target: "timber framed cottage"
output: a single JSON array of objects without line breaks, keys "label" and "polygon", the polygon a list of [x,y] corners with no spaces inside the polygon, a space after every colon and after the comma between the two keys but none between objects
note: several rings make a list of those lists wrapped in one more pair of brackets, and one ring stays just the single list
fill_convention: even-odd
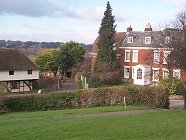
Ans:
[{"label": "timber framed cottage", "polygon": [[[116,42],[116,47],[118,54],[117,54],[123,73],[123,81],[127,82],[131,82],[137,85],[146,85],[155,84],[159,82],[161,80],[166,78],[171,74],[171,76],[180,79],[186,79],[185,74],[182,70],[174,68],[172,68],[171,73],[167,68],[167,58],[168,54],[174,49],[162,47],[158,47],[156,46],[161,46],[160,40],[164,42],[165,44],[169,42],[173,37],[172,29],[165,29],[164,32],[167,30],[171,30],[170,34],[168,34],[164,36],[162,36],[163,32],[161,31],[153,31],[151,26],[149,23],[144,30],[145,31],[133,31],[132,26],[128,27],[126,32],[119,33],[117,32],[115,36]],[[92,64],[94,64],[96,58],[97,52],[97,45],[98,37],[93,44],[92,55]]]},{"label": "timber framed cottage", "polygon": [[5,87],[6,91],[3,92],[23,92],[32,90],[32,85],[34,80],[38,80],[39,78],[39,68],[30,60],[23,54],[16,50],[4,49],[0,49],[0,84],[4,86],[2,87]]}]

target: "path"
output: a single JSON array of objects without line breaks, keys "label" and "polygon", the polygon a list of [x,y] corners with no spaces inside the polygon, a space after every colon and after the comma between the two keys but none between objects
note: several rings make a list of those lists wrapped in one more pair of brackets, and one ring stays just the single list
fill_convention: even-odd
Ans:
[{"label": "path", "polygon": [[23,118],[18,118],[6,119],[0,120],[0,122],[14,121],[25,120],[39,120],[48,119],[63,118],[90,118],[101,117],[114,116],[127,115],[138,114],[152,112],[167,111],[169,110],[163,109],[148,109],[146,110],[130,110],[126,111],[112,112],[94,113],[96,114],[79,114],[71,115],[55,116],[47,116],[39,117]]},{"label": "path", "polygon": [[170,105],[169,107],[172,111],[172,109],[183,109],[184,105],[184,101],[182,100],[170,100]]}]

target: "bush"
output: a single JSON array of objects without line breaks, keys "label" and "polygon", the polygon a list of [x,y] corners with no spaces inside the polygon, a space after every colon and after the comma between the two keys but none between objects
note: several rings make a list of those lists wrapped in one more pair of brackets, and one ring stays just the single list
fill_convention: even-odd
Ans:
[{"label": "bush", "polygon": [[168,90],[170,94],[176,94],[177,92],[178,87],[180,90],[179,86],[180,88],[181,86],[182,85],[180,80],[173,78],[165,78],[167,79],[163,79],[160,83],[159,85],[162,86],[166,87]]},{"label": "bush", "polygon": [[91,107],[102,106],[106,106],[120,104],[122,105],[124,101],[124,96],[126,97],[126,101],[127,105],[146,105],[156,107],[164,108],[168,108],[169,106],[169,95],[167,90],[163,88],[157,87],[139,87],[141,88],[133,87],[126,88],[122,87],[118,87],[116,86],[114,87],[100,88],[84,90],[70,91],[63,92],[34,95],[26,96],[20,96],[8,97],[4,99],[4,104],[9,110],[14,111],[31,111],[48,110],[52,110],[70,108]]},{"label": "bush", "polygon": [[92,73],[88,81],[89,85],[89,87],[94,88],[113,85],[117,85],[122,83],[122,79],[121,76],[122,78],[120,71],[114,71],[110,72],[96,73]]},{"label": "bush", "polygon": [[55,77],[44,77],[38,80],[38,87],[41,88],[46,88],[50,86],[52,86],[56,84],[57,84],[57,78]]}]

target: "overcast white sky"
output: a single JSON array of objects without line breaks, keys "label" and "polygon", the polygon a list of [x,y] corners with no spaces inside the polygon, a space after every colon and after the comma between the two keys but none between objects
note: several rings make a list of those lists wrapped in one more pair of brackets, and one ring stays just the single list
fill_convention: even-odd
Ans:
[{"label": "overcast white sky", "polygon": [[[106,4],[108,0],[0,0],[0,40],[4,39],[7,40],[35,41],[55,41],[66,42],[71,40],[88,44],[93,42],[98,34],[98,32],[103,14],[105,10]],[[186,4],[186,0],[110,0],[111,5],[113,9],[113,14],[115,15],[117,27],[116,30],[119,31],[126,31],[126,28],[132,24],[133,30],[142,31],[145,27],[149,21],[153,27],[158,27],[158,24],[163,24],[169,21],[179,11],[185,8]]]}]

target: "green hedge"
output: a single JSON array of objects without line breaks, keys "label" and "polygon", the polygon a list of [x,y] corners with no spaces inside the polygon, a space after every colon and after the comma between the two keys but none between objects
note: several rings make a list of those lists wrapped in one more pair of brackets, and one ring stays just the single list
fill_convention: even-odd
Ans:
[{"label": "green hedge", "polygon": [[126,101],[127,105],[145,105],[162,108],[168,108],[169,106],[169,96],[168,92],[165,88],[155,87],[130,87],[126,88],[122,87],[108,87],[106,88],[102,88],[83,90],[60,92],[44,94],[26,96],[22,96],[6,97],[3,102],[7,109],[11,111],[31,111],[48,110],[52,110],[70,108],[94,107],[97,106],[106,106],[118,104],[123,104],[124,96],[126,97]]}]

